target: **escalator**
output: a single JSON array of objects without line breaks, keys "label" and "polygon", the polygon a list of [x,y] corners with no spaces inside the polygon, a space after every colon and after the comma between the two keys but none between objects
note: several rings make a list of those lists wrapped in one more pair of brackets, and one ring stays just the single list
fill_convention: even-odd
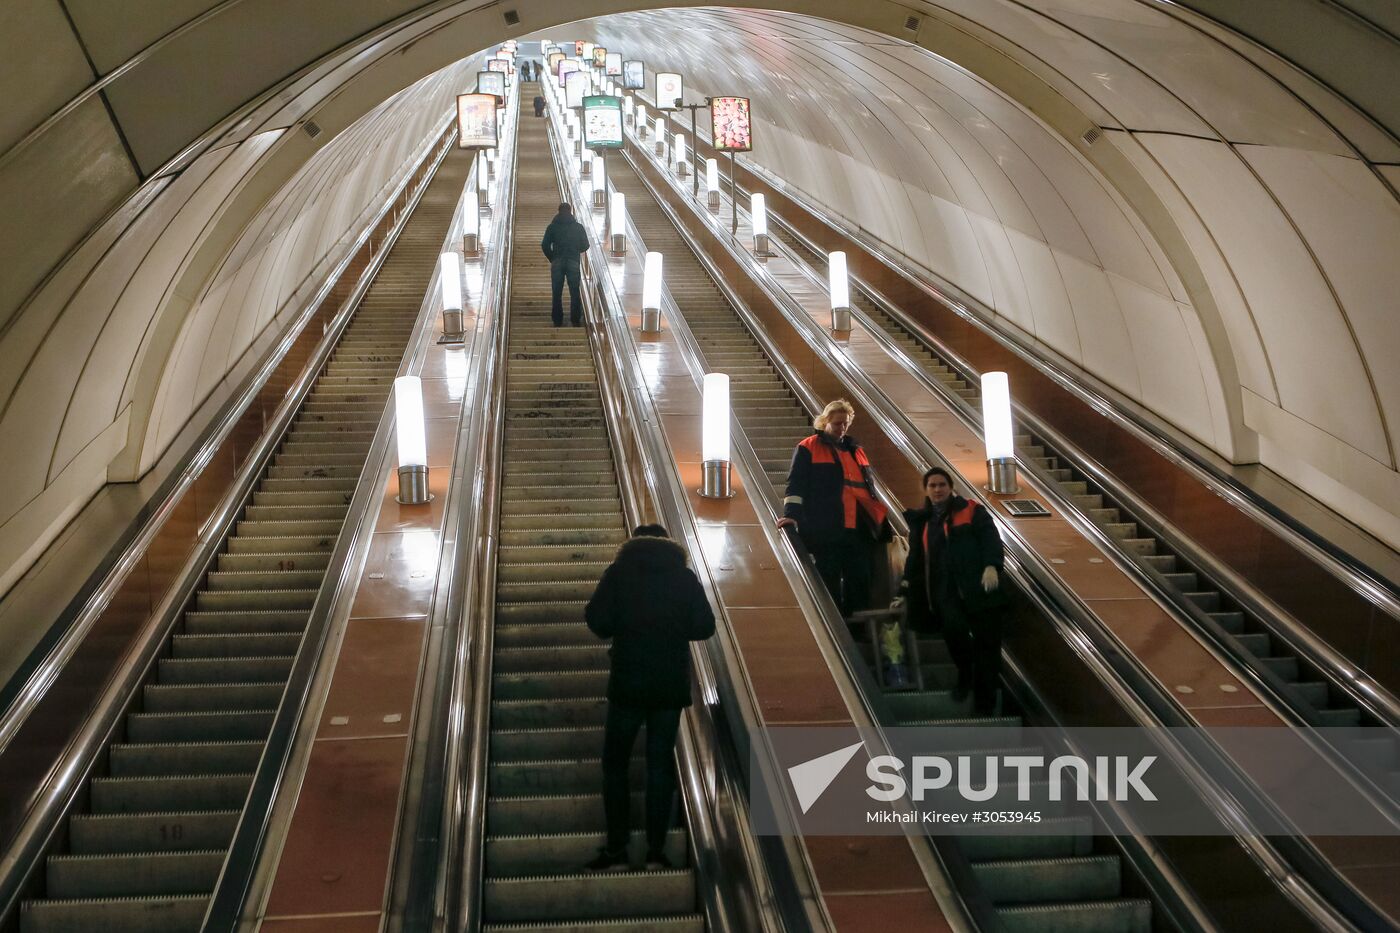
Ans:
[{"label": "escalator", "polygon": [[98,930],[108,933],[175,933],[200,929],[309,618],[414,325],[471,159],[469,153],[449,152],[405,226],[233,527],[215,563],[186,609],[67,822],[61,849],[46,857],[40,894],[21,904],[21,933]]},{"label": "escalator", "polygon": [[[629,868],[624,871],[589,873],[582,869],[603,843],[601,755],[608,665],[607,648],[584,625],[583,609],[599,577],[628,533],[586,328],[550,325],[549,268],[537,245],[560,200],[544,120],[523,116],[518,123],[515,215],[511,265],[499,538],[493,647],[482,916],[487,930],[652,931],[699,933],[703,928],[686,829],[672,829],[665,848],[673,869],[642,871],[643,842],[635,831]],[[641,756],[633,758],[633,827],[641,826]],[[521,95],[533,98],[537,86],[525,84]]]},{"label": "escalator", "polygon": [[[1089,815],[1069,809],[1050,816],[1061,831],[1052,835],[980,837],[960,841],[975,878],[994,907],[1002,928],[1009,931],[1117,931],[1144,933],[1153,927],[1152,902],[1128,892],[1133,885],[1114,841],[1094,835]],[[629,214],[647,250],[664,253],[667,289],[703,355],[706,370],[729,373],[732,408],[760,460],[776,496],[781,497],[794,445],[812,431],[810,416],[632,166],[618,163],[611,174],[611,184],[625,194]],[[1036,750],[1019,746],[1022,717],[1012,708],[994,717],[973,718],[969,701],[955,702],[951,694],[955,673],[943,640],[925,637],[918,644],[926,690],[885,693],[885,726],[995,726],[1005,731],[1007,751],[1034,755]],[[866,661],[874,661],[866,645]]]},{"label": "escalator", "polygon": [[[1125,555],[1143,565],[1177,595],[1177,601],[1205,615],[1228,635],[1227,653],[1252,662],[1277,680],[1279,699],[1296,713],[1300,722],[1315,727],[1344,727],[1388,725],[1338,685],[1336,677],[1290,644],[1285,631],[1249,611],[1212,580],[1208,569],[1191,561],[1122,504],[1048,440],[1031,432],[1015,436],[1018,460],[1035,465],[1084,516],[1098,527]],[[852,302],[927,376],[975,409],[980,410],[979,386],[859,287],[851,288]],[[780,223],[773,225],[772,233],[820,276],[825,274],[827,259]],[[1386,740],[1358,741],[1348,752],[1362,759],[1395,762],[1398,745]],[[1400,798],[1400,771],[1391,766],[1386,793]]]}]

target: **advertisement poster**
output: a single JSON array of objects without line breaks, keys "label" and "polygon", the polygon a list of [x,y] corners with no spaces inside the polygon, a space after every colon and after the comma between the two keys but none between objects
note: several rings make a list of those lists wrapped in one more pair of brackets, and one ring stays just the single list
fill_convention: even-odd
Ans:
[{"label": "advertisement poster", "polygon": [[563,52],[557,51],[553,51],[548,56],[547,63],[548,71],[552,74],[558,74],[558,66],[561,61],[565,60],[566,57]]},{"label": "advertisement poster", "polygon": [[670,73],[658,73],[656,77],[656,105],[658,109],[667,110],[673,110],[678,108],[683,95],[683,82],[680,74]]},{"label": "advertisement poster", "polygon": [[591,81],[587,73],[580,71],[572,71],[567,76],[567,82],[565,86],[566,96],[566,105],[571,108],[582,108],[583,100],[590,90]]},{"label": "advertisement poster", "polygon": [[598,46],[593,49],[592,54],[592,66],[601,68],[605,66],[608,53],[605,47]]},{"label": "advertisement poster", "polygon": [[477,94],[490,94],[497,97],[497,107],[504,107],[505,83],[505,75],[497,71],[484,71],[477,74]]},{"label": "advertisement poster", "polygon": [[738,97],[716,97],[710,99],[714,149],[719,151],[738,152],[752,151],[752,136],[750,102],[748,98]]},{"label": "advertisement poster", "polygon": [[579,57],[583,56],[585,43],[583,40],[574,40],[574,46],[575,50],[574,53],[575,57]]},{"label": "advertisement poster", "polygon": [[502,79],[505,83],[509,83],[507,80],[510,66],[509,62],[504,60],[494,58],[486,61],[486,66],[489,71],[494,73],[498,73],[502,75]]},{"label": "advertisement poster", "polygon": [[607,54],[605,64],[605,74],[608,76],[621,76],[623,68],[621,54],[611,52]]},{"label": "advertisement poster", "polygon": [[457,103],[459,138],[457,147],[465,149],[481,149],[494,148],[497,144],[497,100],[495,94],[475,93],[457,96]]},{"label": "advertisement poster", "polygon": [[623,144],[622,109],[620,98],[613,96],[593,95],[585,98],[583,102],[583,135],[585,146],[589,148],[621,148]]},{"label": "advertisement poster", "polygon": [[629,60],[623,64],[623,84],[626,89],[640,90],[645,87],[644,72],[644,63],[640,60]]},{"label": "advertisement poster", "polygon": [[558,68],[558,79],[560,88],[566,88],[566,80],[568,74],[577,72],[579,67],[577,60],[567,58],[560,61]]}]

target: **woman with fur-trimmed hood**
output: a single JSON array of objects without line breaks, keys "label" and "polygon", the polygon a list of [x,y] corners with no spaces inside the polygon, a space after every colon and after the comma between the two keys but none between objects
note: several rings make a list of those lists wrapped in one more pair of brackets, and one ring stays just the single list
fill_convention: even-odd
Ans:
[{"label": "woman with fur-trimmed hood", "polygon": [[658,525],[643,525],[621,546],[613,563],[606,569],[585,610],[586,625],[601,638],[612,640],[603,758],[607,844],[587,867],[592,870],[626,869],[629,828],[629,764],[638,732],[646,725],[646,793],[647,867],[664,869],[670,865],[664,849],[675,794],[674,747],[681,710],[691,704],[690,642],[709,638],[715,630],[713,613],[699,580],[686,564],[686,551]]}]

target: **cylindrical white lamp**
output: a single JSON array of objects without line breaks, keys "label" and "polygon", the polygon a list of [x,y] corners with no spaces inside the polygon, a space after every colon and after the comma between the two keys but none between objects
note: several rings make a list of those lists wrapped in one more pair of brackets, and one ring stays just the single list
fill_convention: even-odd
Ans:
[{"label": "cylindrical white lamp", "polygon": [[605,208],[607,195],[605,170],[603,157],[597,153],[593,153],[591,157],[592,167],[592,199],[594,207],[600,209]]},{"label": "cylindrical white lamp", "polygon": [[663,264],[662,254],[658,252],[647,252],[644,261],[643,288],[643,304],[640,331],[648,333],[660,332],[661,296]]},{"label": "cylindrical white lamp", "polygon": [[488,173],[492,178],[497,174],[497,151],[496,147],[490,147],[485,150],[486,156],[485,162]]},{"label": "cylindrical white lamp", "polygon": [[837,331],[849,331],[851,327],[851,315],[849,285],[847,270],[846,255],[843,251],[834,251],[829,254],[828,272],[830,301],[832,312],[832,330]]},{"label": "cylindrical white lamp", "polygon": [[665,121],[663,117],[656,117],[654,128],[655,140],[655,153],[659,156],[665,154],[666,140]]},{"label": "cylindrical white lamp", "polygon": [[463,247],[465,255],[478,255],[480,248],[480,214],[478,192],[474,189],[464,191],[462,200],[463,236]]},{"label": "cylindrical white lamp", "polygon": [[460,343],[464,341],[463,322],[462,274],[461,257],[454,251],[440,253],[440,291],[442,302],[442,336],[438,343]]},{"label": "cylindrical white lamp", "polygon": [[587,149],[584,138],[580,137],[578,145],[578,156],[582,167],[581,174],[582,177],[590,177],[593,164],[593,160],[591,152]]},{"label": "cylindrical white lamp", "polygon": [[398,502],[405,505],[421,505],[431,500],[426,450],[426,441],[421,381],[416,375],[395,378],[394,387],[398,457]]},{"label": "cylindrical white lamp", "polygon": [[648,123],[647,112],[645,104],[638,102],[636,106],[635,125],[637,129],[639,138],[644,139]]},{"label": "cylindrical white lamp", "polygon": [[678,132],[673,135],[673,151],[672,155],[677,174],[683,178],[687,173],[686,140],[684,134]]},{"label": "cylindrical white lamp", "polygon": [[702,486],[699,493],[706,498],[728,498],[732,496],[731,481],[730,438],[730,381],[728,375],[721,373],[709,373],[704,376],[702,406]]},{"label": "cylindrical white lamp", "polygon": [[634,116],[634,105],[632,97],[628,96],[623,98],[624,122],[632,123],[635,127]]},{"label": "cylindrical white lamp", "polygon": [[611,195],[609,210],[609,224],[612,251],[618,255],[626,252],[626,220],[625,193],[615,190]]},{"label": "cylindrical white lamp", "polygon": [[489,180],[486,173],[478,171],[476,174],[480,208],[480,213],[489,215],[491,212],[489,192]]},{"label": "cylindrical white lamp", "polygon": [[754,192],[751,196],[750,213],[755,253],[760,256],[767,256],[769,249],[766,203],[765,194]]},{"label": "cylindrical white lamp", "polygon": [[984,438],[986,449],[988,476],[987,490],[996,494],[1013,494],[1019,492],[1014,447],[1012,419],[1008,377],[1005,372],[993,371],[982,374],[981,381]]},{"label": "cylindrical white lamp", "polygon": [[718,210],[720,206],[719,172],[718,161],[709,157],[706,161],[706,173],[707,207],[711,210]]}]

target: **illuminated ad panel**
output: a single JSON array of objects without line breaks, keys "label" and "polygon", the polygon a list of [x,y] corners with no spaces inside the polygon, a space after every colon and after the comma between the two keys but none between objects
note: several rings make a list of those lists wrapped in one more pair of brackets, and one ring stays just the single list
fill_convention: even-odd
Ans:
[{"label": "illuminated ad panel", "polygon": [[611,52],[607,54],[605,64],[605,74],[608,76],[621,76],[623,71],[623,66],[621,54]]},{"label": "illuminated ad panel", "polygon": [[579,67],[577,60],[567,58],[560,61],[558,68],[558,83],[561,88],[566,88],[566,83],[568,74],[577,72]]},{"label": "illuminated ad panel", "polygon": [[505,83],[505,75],[497,71],[484,71],[477,74],[477,94],[490,94],[497,97],[497,106],[504,107]]},{"label": "illuminated ad panel", "polygon": [[642,60],[629,60],[623,64],[623,84],[626,89],[640,90],[645,87],[644,64]]},{"label": "illuminated ad panel", "polygon": [[741,97],[715,97],[710,99],[713,143],[715,149],[720,151],[737,152],[752,151],[752,135],[750,105],[750,99]]},{"label": "illuminated ad panel", "polygon": [[497,144],[497,99],[495,95],[486,93],[463,94],[457,97],[457,107],[459,136],[458,147],[464,149],[483,149],[494,148]]},{"label": "illuminated ad panel", "polygon": [[571,108],[582,108],[583,100],[589,91],[591,82],[588,74],[581,71],[574,71],[567,74],[567,82],[565,86],[566,96],[566,105]]},{"label": "illuminated ad panel", "polygon": [[599,46],[592,49],[592,66],[601,68],[605,66],[608,52],[606,48]]},{"label": "illuminated ad panel", "polygon": [[554,51],[549,54],[547,60],[548,71],[552,74],[558,74],[558,66],[560,62],[566,59],[565,53],[558,51]]},{"label": "illuminated ad panel", "polygon": [[510,65],[508,61],[494,58],[487,61],[486,64],[488,71],[501,74],[503,82],[508,83],[508,77]]},{"label": "illuminated ad panel", "polygon": [[656,77],[656,105],[658,109],[667,110],[673,110],[678,108],[683,95],[683,83],[682,78],[679,74],[671,73],[658,73]]},{"label": "illuminated ad panel", "polygon": [[582,40],[574,40],[574,54],[577,58],[583,56],[584,52],[585,42]]},{"label": "illuminated ad panel", "polygon": [[622,109],[621,99],[615,96],[591,95],[583,99],[583,135],[585,146],[592,149],[603,148],[621,148],[623,144]]}]

